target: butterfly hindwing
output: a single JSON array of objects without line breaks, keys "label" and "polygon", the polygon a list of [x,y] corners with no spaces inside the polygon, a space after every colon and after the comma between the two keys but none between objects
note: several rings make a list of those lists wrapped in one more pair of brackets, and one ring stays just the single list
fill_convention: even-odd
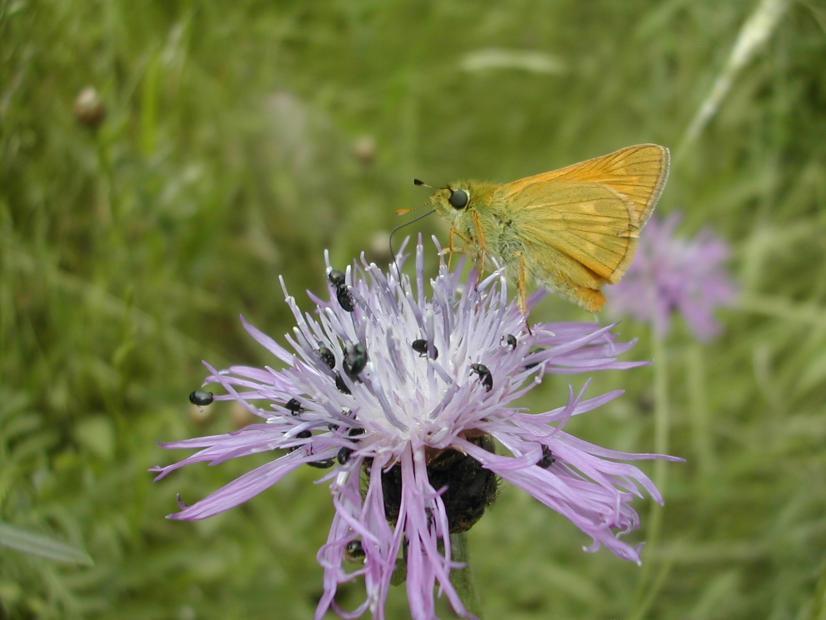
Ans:
[{"label": "butterfly hindwing", "polygon": [[615,283],[622,277],[633,259],[639,232],[653,210],[664,185],[669,165],[668,149],[657,145],[637,145],[561,169],[518,180],[502,186],[498,199],[512,204],[515,222],[538,271],[546,270],[551,281],[556,277],[554,263],[556,252],[574,260],[587,270],[591,277],[585,277],[581,271],[563,265],[561,270],[572,286],[595,290],[605,283]]}]

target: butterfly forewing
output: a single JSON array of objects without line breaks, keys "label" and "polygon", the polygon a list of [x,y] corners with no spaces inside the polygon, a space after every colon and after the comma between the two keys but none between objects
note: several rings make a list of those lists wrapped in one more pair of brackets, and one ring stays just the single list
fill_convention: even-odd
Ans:
[{"label": "butterfly forewing", "polygon": [[509,199],[518,199],[519,194],[527,188],[537,184],[541,185],[555,181],[566,181],[602,184],[621,194],[633,202],[635,206],[632,217],[636,225],[640,226],[645,223],[653,210],[665,185],[670,167],[670,155],[667,148],[654,144],[643,144],[626,147],[612,153],[562,168],[517,180],[504,185],[505,196]]}]

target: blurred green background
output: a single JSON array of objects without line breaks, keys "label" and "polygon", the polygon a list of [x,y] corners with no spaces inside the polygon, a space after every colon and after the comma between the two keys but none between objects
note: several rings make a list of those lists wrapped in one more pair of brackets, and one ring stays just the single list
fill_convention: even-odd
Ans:
[{"label": "blurred green background", "polygon": [[[460,176],[508,180],[648,140],[671,146],[677,158],[659,211],[683,210],[685,235],[709,225],[734,245],[732,268],[743,292],[737,307],[721,313],[727,331],[711,345],[700,346],[678,325],[658,366],[598,376],[592,393],[623,386],[628,395],[570,428],[582,437],[616,448],[647,452],[658,446],[689,459],[656,472],[668,501],[664,510],[640,503],[644,526],[634,539],[649,540],[642,569],[608,554],[582,554],[586,540],[574,527],[518,490],[503,485],[498,502],[470,533],[470,552],[486,618],[772,618],[826,618],[826,450],[826,6],[822,1],[604,0],[480,2],[280,1],[197,2],[0,0],[0,523],[0,543],[20,543],[21,530],[50,540],[17,544],[57,559],[0,547],[0,616],[12,618],[309,618],[321,591],[321,570],[314,560],[332,516],[329,494],[310,467],[231,513],[198,523],[169,523],[178,490],[190,503],[261,461],[254,458],[213,468],[197,466],[155,485],[146,468],[173,460],[156,442],[230,430],[247,421],[225,403],[197,413],[185,399],[205,375],[201,363],[270,363],[238,325],[239,312],[276,337],[290,327],[276,275],[284,274],[293,293],[323,288],[323,247],[342,265],[364,248],[376,260],[386,261],[386,231],[398,222],[393,209],[421,205],[426,195],[409,182],[414,175],[438,184]],[[538,411],[564,402],[567,379],[548,379],[527,404]],[[543,301],[538,319],[589,319],[569,303]],[[652,357],[647,327],[627,320],[618,331],[642,339],[630,358]],[[389,618],[407,618],[403,587],[389,601]],[[655,384],[668,391],[668,410],[654,416]],[[344,589],[342,601],[352,605],[361,595],[357,584]],[[445,236],[437,221],[417,228]]]}]

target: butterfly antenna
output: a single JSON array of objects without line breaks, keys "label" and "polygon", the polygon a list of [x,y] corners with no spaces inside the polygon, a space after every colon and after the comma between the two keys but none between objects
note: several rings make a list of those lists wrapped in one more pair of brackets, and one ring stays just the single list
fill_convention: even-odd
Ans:
[{"label": "butterfly antenna", "polygon": [[[389,238],[389,248],[396,268],[400,283],[401,281],[401,273],[396,258],[396,254],[393,248],[393,237],[396,232],[407,226],[415,223],[436,212],[436,209],[432,209],[426,213],[411,220],[397,226],[391,230]],[[424,184],[420,183],[416,183],[419,184]]]}]

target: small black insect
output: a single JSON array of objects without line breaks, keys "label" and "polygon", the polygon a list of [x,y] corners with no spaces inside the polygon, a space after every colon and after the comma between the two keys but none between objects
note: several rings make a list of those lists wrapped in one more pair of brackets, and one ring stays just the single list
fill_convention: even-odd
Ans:
[{"label": "small black insect", "polygon": [[348,432],[348,436],[351,437],[355,437],[364,434],[365,430],[364,428],[358,427],[352,427]]},{"label": "small black insect", "polygon": [[345,394],[352,394],[348,387],[344,382],[340,374],[335,372],[335,385],[339,391]]},{"label": "small black insect", "polygon": [[493,379],[490,370],[484,365],[480,363],[473,363],[471,366],[471,373],[475,373],[478,374],[480,380],[488,392],[492,390],[493,386]]},{"label": "small black insect", "polygon": [[366,555],[361,542],[357,540],[353,540],[348,543],[345,548],[345,553],[348,559],[353,561],[361,559]]},{"label": "small black insect", "polygon": [[548,447],[543,445],[542,448],[542,456],[536,464],[541,468],[546,469],[555,463],[556,459],[552,452]]},{"label": "small black insect", "polygon": [[466,208],[469,202],[470,197],[467,191],[462,189],[454,190],[450,190],[449,202],[455,209],[460,210]]},{"label": "small black insect", "polygon": [[[450,534],[468,531],[482,516],[486,508],[493,503],[496,497],[497,485],[495,474],[485,468],[471,456],[448,448],[432,458],[427,464],[427,473],[430,484],[438,491],[445,489],[441,496],[447,515]],[[397,464],[382,473],[382,486],[385,515],[388,521],[394,524],[399,516],[402,492],[401,467]],[[495,453],[495,445],[490,435],[480,435],[467,439],[488,452]]]},{"label": "small black insect", "polygon": [[344,273],[336,269],[332,269],[328,274],[328,280],[333,286],[337,288],[345,285],[346,281],[346,277]]},{"label": "small black insect", "polygon": [[339,451],[336,457],[339,463],[339,464],[343,465],[347,463],[353,451],[351,448],[346,447],[342,447]]},{"label": "small black insect", "polygon": [[426,339],[417,339],[412,342],[411,347],[423,357],[429,356],[434,360],[438,358],[438,349],[434,345],[430,345]]},{"label": "small black insect", "polygon": [[299,401],[295,398],[291,398],[284,406],[294,417],[304,411],[304,409]]},{"label": "small black insect", "polygon": [[355,307],[353,297],[349,287],[343,284],[336,288],[336,296],[339,303],[344,310],[351,313],[353,312]]},{"label": "small black insect", "polygon": [[345,372],[352,378],[358,376],[364,369],[368,360],[367,350],[362,344],[358,343],[353,345],[349,345],[345,346],[343,365]]},{"label": "small black insect", "polygon": [[208,391],[200,390],[195,390],[189,394],[189,400],[193,405],[202,406],[206,406],[211,404],[214,400],[213,393]]},{"label": "small black insect", "polygon": [[[313,436],[311,430],[303,430],[295,435],[292,439],[307,439]],[[288,448],[288,452],[293,452],[302,446],[292,446]]]},{"label": "small black insect", "polygon": [[350,288],[346,283],[346,277],[344,273],[332,268],[328,274],[328,280],[335,289],[336,293],[336,297],[339,303],[346,312],[354,312],[354,302]]},{"label": "small black insect", "polygon": [[325,365],[332,369],[335,367],[335,357],[331,350],[326,347],[322,346],[315,351],[319,357]]},{"label": "small black insect", "polygon": [[324,459],[326,460],[314,461],[305,463],[310,466],[315,468],[326,469],[332,467],[335,463],[334,459]]},{"label": "small black insect", "polygon": [[500,342],[502,342],[512,350],[516,349],[517,343],[517,338],[512,334],[507,334],[503,336]]}]

